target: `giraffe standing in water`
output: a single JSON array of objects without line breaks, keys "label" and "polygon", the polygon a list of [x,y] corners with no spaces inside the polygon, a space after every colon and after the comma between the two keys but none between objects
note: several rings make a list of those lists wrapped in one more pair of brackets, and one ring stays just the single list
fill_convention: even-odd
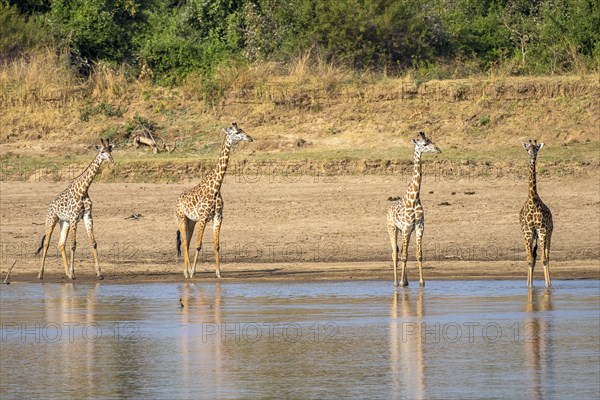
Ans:
[{"label": "giraffe standing in water", "polygon": [[[93,233],[92,202],[88,194],[88,190],[93,180],[98,173],[103,162],[107,160],[113,163],[112,152],[113,145],[106,141],[102,140],[102,146],[95,146],[98,153],[94,159],[84,171],[72,181],[70,185],[55,198],[50,204],[47,211],[45,223],[45,234],[42,238],[41,243],[36,253],[37,255],[43,248],[42,262],[38,278],[43,279],[45,262],[51,236],[56,224],[60,224],[60,236],[58,244],[67,277],[74,280],[74,255],[76,247],[76,234],[78,221],[83,218],[86,230],[90,241],[92,254],[94,259],[96,272],[98,279],[103,279],[97,256],[97,244]],[[71,242],[70,265],[67,261],[65,245],[69,232]]]},{"label": "giraffe standing in water", "polygon": [[425,284],[422,271],[422,240],[424,229],[424,217],[423,208],[420,201],[420,190],[422,173],[421,154],[428,152],[441,153],[440,149],[426,137],[424,133],[420,132],[420,139],[412,139],[414,146],[414,170],[412,180],[405,195],[400,199],[391,204],[388,210],[387,217],[387,221],[388,231],[392,248],[392,256],[394,272],[394,286],[398,286],[397,274],[398,254],[399,250],[397,242],[399,230],[402,236],[402,245],[401,258],[402,264],[401,279],[400,286],[408,286],[408,280],[406,270],[409,240],[413,230],[416,230],[416,258],[419,267],[420,281],[421,287]]},{"label": "giraffe standing in water", "polygon": [[524,236],[527,259],[529,265],[528,270],[527,283],[528,287],[533,287],[533,275],[537,254],[538,240],[542,250],[543,266],[546,287],[551,287],[551,282],[549,268],[549,255],[552,231],[553,227],[552,215],[549,208],[543,203],[537,192],[536,179],[536,166],[537,152],[543,148],[544,143],[537,144],[537,140],[532,141],[530,139],[528,143],[522,143],[529,156],[529,192],[528,197],[520,213],[520,224]]},{"label": "giraffe standing in water", "polygon": [[[175,215],[178,223],[177,240],[178,257],[181,253],[180,249],[183,241],[184,267],[184,278],[193,278],[195,273],[198,259],[201,249],[203,234],[207,223],[213,219],[214,252],[216,264],[216,276],[220,279],[219,236],[223,215],[223,201],[220,190],[223,181],[232,147],[240,141],[250,141],[254,140],[233,122],[231,127],[222,129],[225,135],[221,148],[219,160],[214,169],[206,175],[198,185],[184,192],[180,195],[175,208]],[[193,266],[190,266],[189,255],[189,248],[192,236],[196,223],[199,224],[196,249]]]}]

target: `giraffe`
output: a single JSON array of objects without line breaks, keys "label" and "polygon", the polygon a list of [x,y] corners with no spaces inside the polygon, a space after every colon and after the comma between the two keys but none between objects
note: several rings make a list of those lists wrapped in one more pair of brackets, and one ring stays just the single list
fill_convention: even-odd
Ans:
[{"label": "giraffe", "polygon": [[[98,153],[93,160],[81,174],[72,181],[70,185],[55,198],[48,206],[45,222],[45,233],[36,254],[43,250],[41,267],[38,275],[38,279],[43,279],[45,262],[51,236],[56,224],[60,224],[60,236],[58,244],[67,277],[75,280],[74,269],[74,255],[76,247],[76,234],[78,221],[83,218],[85,226],[91,246],[91,251],[94,259],[96,272],[98,279],[103,279],[97,255],[97,244],[93,233],[92,202],[88,194],[88,190],[93,180],[98,173],[103,162],[107,160],[113,163],[112,153],[113,145],[101,138],[102,146],[95,146]],[[65,249],[65,243],[69,234],[71,243],[70,266],[67,260]]]},{"label": "giraffe", "polygon": [[[222,128],[225,135],[221,148],[219,160],[213,170],[206,175],[198,185],[185,191],[180,195],[175,207],[175,215],[178,223],[177,240],[177,248],[178,256],[181,256],[181,244],[183,240],[184,266],[184,278],[193,278],[195,273],[199,254],[201,249],[203,234],[207,223],[213,219],[214,252],[216,263],[216,277],[220,279],[219,236],[223,215],[223,201],[220,190],[226,171],[231,149],[236,144],[241,141],[252,141],[254,140],[233,122],[231,128]],[[189,247],[194,229],[197,222],[199,225],[195,255],[193,265],[190,267],[189,254]]]},{"label": "giraffe", "polygon": [[550,287],[551,283],[549,269],[549,254],[553,224],[551,211],[542,201],[537,192],[536,179],[536,166],[537,152],[543,148],[544,143],[537,144],[537,140],[530,141],[522,144],[528,153],[529,161],[529,190],[528,197],[520,213],[520,224],[524,236],[527,259],[529,265],[528,270],[527,284],[529,288],[533,287],[533,275],[537,254],[538,240],[542,250],[543,266],[546,287]]},{"label": "giraffe", "polygon": [[441,153],[441,151],[423,132],[419,132],[420,138],[411,140],[414,145],[414,170],[412,180],[405,195],[400,199],[392,203],[388,210],[387,217],[387,225],[392,248],[392,256],[394,272],[394,286],[398,286],[397,274],[398,254],[399,250],[397,242],[399,230],[402,236],[402,247],[401,258],[402,264],[401,279],[400,286],[408,286],[408,282],[406,270],[408,246],[412,232],[416,229],[416,258],[419,266],[420,282],[421,287],[425,284],[422,271],[422,248],[421,246],[424,228],[424,217],[423,208],[420,201],[420,189],[422,173],[421,154],[428,152]]}]

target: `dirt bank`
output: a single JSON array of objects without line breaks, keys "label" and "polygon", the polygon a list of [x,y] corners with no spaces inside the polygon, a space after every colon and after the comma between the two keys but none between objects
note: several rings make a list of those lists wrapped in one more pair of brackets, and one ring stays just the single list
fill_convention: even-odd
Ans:
[{"label": "dirt bank", "polygon": [[[224,279],[249,281],[267,279],[301,280],[324,279],[392,279],[390,245],[385,226],[385,217],[389,197],[403,194],[409,179],[407,174],[354,176],[282,175],[228,175],[222,189],[225,205],[224,223],[221,231],[222,269]],[[426,215],[424,250],[425,279],[491,279],[512,278],[525,280],[526,268],[518,215],[527,193],[527,181],[518,177],[428,175],[426,170],[422,190],[422,200]],[[93,183],[89,193],[94,203],[94,222],[101,263],[108,282],[177,281],[184,279],[175,252],[175,222],[171,211],[178,194],[192,184]],[[555,224],[551,253],[553,278],[600,278],[600,174],[596,172],[574,177],[545,177],[538,182],[538,192],[553,212]],[[44,230],[43,221],[47,205],[68,183],[38,181],[30,182],[1,182],[0,216],[1,270],[4,275],[14,259],[18,262],[11,276],[13,282],[35,280],[40,261],[34,254]],[[76,258],[76,274],[79,282],[93,280],[93,264],[84,228],[80,225]],[[206,229],[198,281],[214,281],[214,258],[212,252],[212,226]],[[64,273],[56,246],[58,234],[55,230],[46,267],[46,281],[64,281]],[[414,262],[409,261],[409,279],[414,283],[418,274]],[[414,261],[414,237],[408,253]],[[538,280],[543,273],[538,267],[535,275]],[[128,218],[133,214],[142,214],[139,219]]]}]

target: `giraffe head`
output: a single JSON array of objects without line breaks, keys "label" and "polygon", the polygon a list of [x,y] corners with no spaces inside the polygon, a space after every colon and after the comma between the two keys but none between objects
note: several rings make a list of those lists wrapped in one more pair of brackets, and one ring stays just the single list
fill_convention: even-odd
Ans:
[{"label": "giraffe head", "polygon": [[226,136],[226,140],[232,145],[233,145],[241,141],[247,141],[251,142],[254,140],[240,128],[238,127],[236,122],[233,122],[231,128],[223,128],[223,131]]},{"label": "giraffe head", "polygon": [[535,162],[537,155],[538,151],[542,149],[544,145],[544,143],[537,144],[537,140],[532,141],[530,139],[529,142],[524,142],[523,145],[524,147],[527,151],[529,157],[532,162]]},{"label": "giraffe head", "polygon": [[419,132],[419,139],[412,139],[412,143],[413,143],[415,147],[415,151],[422,153],[428,152],[441,153],[441,150],[428,138],[426,136],[424,132]]},{"label": "giraffe head", "polygon": [[109,162],[114,163],[114,161],[111,154],[113,148],[113,144],[110,144],[108,138],[105,142],[104,139],[101,139],[102,146],[95,145],[96,151],[97,149],[99,153],[98,155],[100,163],[101,163],[106,160],[111,161]]}]

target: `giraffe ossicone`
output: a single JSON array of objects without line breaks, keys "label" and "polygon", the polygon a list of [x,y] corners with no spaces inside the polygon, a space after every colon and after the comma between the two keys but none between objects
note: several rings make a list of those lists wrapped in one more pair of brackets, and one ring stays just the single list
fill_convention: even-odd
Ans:
[{"label": "giraffe ossicone", "polygon": [[[74,270],[74,255],[76,247],[76,234],[78,222],[83,218],[90,243],[95,265],[96,274],[99,279],[103,279],[97,253],[97,244],[93,232],[92,202],[88,194],[88,190],[93,180],[100,170],[101,164],[105,161],[114,162],[111,152],[114,146],[107,140],[101,139],[102,146],[96,145],[97,155],[84,171],[70,183],[68,187],[59,194],[48,206],[45,222],[45,233],[42,238],[37,254],[43,249],[41,265],[38,278],[43,279],[45,263],[51,235],[57,223],[60,227],[60,235],[58,246],[67,277],[71,279],[75,279]],[[70,262],[66,260],[65,243],[69,234],[71,243]]]},{"label": "giraffe ossicone", "polygon": [[[179,197],[175,207],[175,216],[178,224],[177,239],[177,254],[181,256],[181,246],[183,246],[184,264],[184,278],[194,278],[199,255],[201,251],[203,234],[207,223],[212,220],[213,224],[214,253],[216,264],[216,277],[221,278],[219,250],[220,252],[219,237],[223,214],[223,201],[220,190],[226,171],[231,150],[235,144],[244,141],[252,142],[254,140],[233,122],[230,128],[223,128],[224,137],[220,152],[220,156],[216,166],[205,176],[197,186],[183,192]],[[199,224],[196,248],[193,265],[189,263],[189,248],[196,223]]]},{"label": "giraffe ossicone", "polygon": [[422,267],[422,240],[424,229],[424,214],[420,199],[420,192],[422,172],[421,158],[421,154],[429,152],[438,153],[442,151],[426,136],[424,132],[419,132],[419,139],[411,139],[414,146],[414,170],[412,180],[405,195],[398,200],[392,203],[388,210],[387,217],[387,223],[388,231],[392,248],[392,256],[394,275],[394,286],[398,286],[397,274],[398,256],[399,249],[397,244],[399,231],[401,235],[402,247],[400,256],[402,263],[401,279],[400,286],[408,286],[408,281],[406,267],[408,255],[408,244],[413,230],[416,231],[416,259],[418,264],[420,277],[420,285],[424,287],[424,281]]}]

